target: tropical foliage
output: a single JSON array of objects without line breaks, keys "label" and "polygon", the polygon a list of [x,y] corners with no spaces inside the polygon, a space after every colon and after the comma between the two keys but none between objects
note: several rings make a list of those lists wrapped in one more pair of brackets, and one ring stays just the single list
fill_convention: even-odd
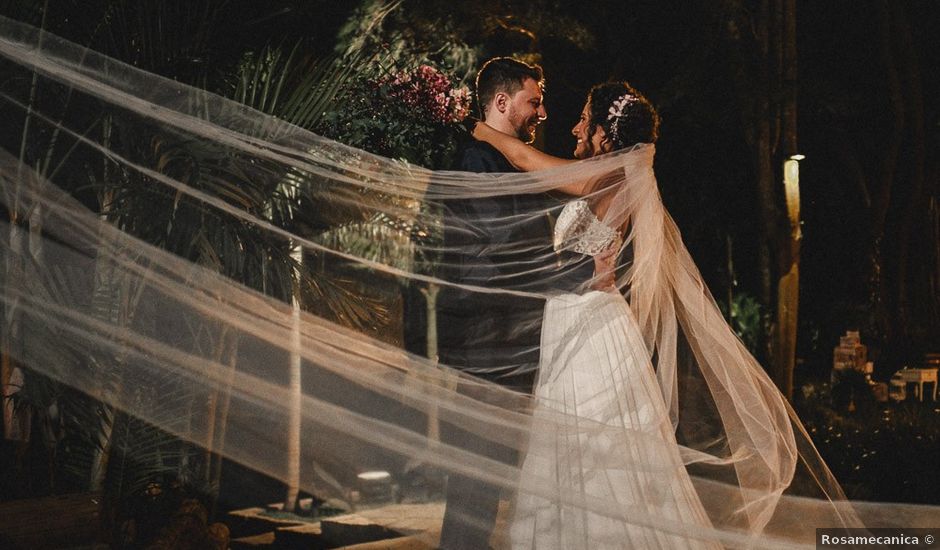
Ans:
[{"label": "tropical foliage", "polygon": [[754,297],[745,293],[741,293],[733,296],[729,311],[728,305],[724,303],[719,304],[722,312],[731,325],[735,333],[752,353],[757,352],[764,321],[761,312],[760,304]]},{"label": "tropical foliage", "polygon": [[323,134],[383,156],[402,159],[431,168],[443,168],[449,166],[451,157],[456,145],[454,124],[462,122],[469,112],[470,94],[467,86],[455,86],[447,75],[429,65],[423,64],[414,69],[397,71],[372,78],[363,77],[345,91],[336,110],[329,114],[321,130]]},{"label": "tropical foliage", "polygon": [[[21,160],[42,176],[52,177],[113,224],[132,235],[284,301],[306,304],[321,314],[365,330],[388,313],[350,278],[311,269],[292,243],[243,224],[231,222],[205,204],[173,194],[141,172],[133,172],[82,149],[75,136],[64,136],[55,124],[68,119],[68,127],[84,129],[84,135],[141,164],[242,209],[263,220],[313,238],[345,232],[346,239],[390,231],[406,238],[399,244],[375,250],[386,262],[409,261],[411,228],[373,217],[366,209],[343,211],[319,208],[316,194],[298,194],[297,188],[317,189],[309,175],[258,162],[215,144],[165,131],[136,118],[103,112],[95,104],[35,78],[10,79],[2,85],[13,97],[26,97],[42,113],[61,113],[59,120],[41,120],[9,102],[0,107],[17,132],[4,134],[4,148],[20,151]],[[334,138],[428,166],[443,161],[453,145],[453,122],[466,114],[467,92],[416,54],[410,64],[404,52],[398,52],[399,69],[386,69],[386,59],[352,50],[338,55],[317,50],[319,42],[300,38],[289,42],[279,37],[266,44],[246,44],[236,56],[223,31],[221,2],[206,0],[182,6],[170,3],[103,0],[94,6],[65,3],[37,8],[33,3],[8,2],[4,12],[68,35],[64,20],[89,22],[74,39],[145,69],[195,84],[305,129],[334,128]],[[182,486],[210,498],[217,491],[223,463],[214,451],[218,440],[192,445],[28,370],[25,385],[13,398],[18,414],[28,416],[45,428],[51,474],[47,490],[104,490],[116,541],[121,544],[128,503],[159,486]],[[140,326],[147,317],[136,310],[135,292],[103,261],[90,273],[74,281],[51,276],[35,281],[35,289],[74,305],[82,283],[94,289],[91,309],[102,318]],[[69,353],[68,338],[60,338],[62,349],[50,351],[49,360],[84,373],[103,391],[142,406],[168,392],[186,404],[187,384],[171,380],[152,380],[152,388],[126,388],[123,382],[123,357],[100,353],[88,358]],[[218,358],[233,355],[239,338],[216,327],[183,326],[180,331],[195,353]],[[218,435],[224,432],[226,396],[222,392],[205,400],[192,395],[186,407],[201,411]],[[4,236],[15,250],[30,227],[40,228],[41,219],[20,219],[12,208],[6,215],[16,229]],[[386,113],[381,122],[361,131],[353,128],[365,100],[374,112]],[[14,309],[7,309],[4,328],[5,343],[27,324]],[[17,266],[5,266],[4,278],[17,277]],[[380,108],[383,101],[395,104],[391,110]],[[399,102],[412,102],[409,110],[398,107]],[[397,242],[393,234],[378,243]]]}]

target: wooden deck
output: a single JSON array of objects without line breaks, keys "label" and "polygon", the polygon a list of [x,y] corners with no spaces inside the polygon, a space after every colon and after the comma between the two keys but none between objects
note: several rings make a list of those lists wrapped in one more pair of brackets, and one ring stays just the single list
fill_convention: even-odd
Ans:
[{"label": "wooden deck", "polygon": [[280,517],[271,517],[262,507],[231,512],[229,524],[232,528],[234,536],[231,545],[232,550],[265,548],[290,549],[324,549],[345,548],[359,550],[393,549],[400,550],[427,550],[437,545],[444,508],[443,502],[422,504],[391,504],[315,521],[304,521],[301,517],[294,521]]},{"label": "wooden deck", "polygon": [[[407,550],[430,550],[438,544],[444,509],[444,502],[417,504],[390,504],[327,518],[318,521],[284,514],[272,514],[269,509],[257,507],[231,512],[223,522],[231,529],[231,550],[290,549]],[[0,503],[0,547],[4,550],[34,550],[68,548],[94,548],[100,527],[100,506],[97,494],[78,494]]]},{"label": "wooden deck", "polygon": [[[324,519],[318,522],[310,521],[299,521],[292,525],[285,525],[284,519],[275,519],[266,525],[263,508],[255,508],[231,513],[237,518],[230,522],[234,535],[231,550],[291,549],[398,550],[431,550],[439,544],[440,532],[444,511],[444,502],[421,504],[391,504]],[[501,501],[491,545],[494,549],[507,547],[509,507],[508,501]],[[254,532],[240,534],[235,525],[251,526]]]}]

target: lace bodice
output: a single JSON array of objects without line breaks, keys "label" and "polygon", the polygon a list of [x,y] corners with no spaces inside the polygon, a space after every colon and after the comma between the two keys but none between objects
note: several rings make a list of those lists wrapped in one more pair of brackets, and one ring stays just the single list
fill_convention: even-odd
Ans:
[{"label": "lace bodice", "polygon": [[601,222],[590,209],[586,201],[582,200],[577,200],[566,205],[559,216],[555,225],[554,236],[554,244],[555,250],[569,249],[579,253],[594,256],[608,249],[618,239],[618,232]]}]

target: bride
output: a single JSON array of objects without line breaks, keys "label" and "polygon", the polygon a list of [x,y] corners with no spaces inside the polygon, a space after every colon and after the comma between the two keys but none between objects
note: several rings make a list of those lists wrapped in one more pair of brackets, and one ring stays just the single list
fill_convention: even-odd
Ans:
[{"label": "bride", "polygon": [[[615,189],[604,189],[604,182],[574,182],[558,189],[569,194],[588,197],[567,203],[555,223],[555,250],[570,250],[595,257],[596,274],[586,294],[559,293],[547,299],[543,320],[541,358],[535,390],[535,418],[559,412],[584,423],[576,426],[562,424],[555,433],[534,432],[521,472],[523,486],[542,476],[557,480],[560,487],[613,501],[622,508],[617,515],[632,516],[640,512],[674,524],[709,528],[711,524],[685,468],[663,392],[669,389],[659,385],[640,327],[623,295],[617,289],[615,273],[628,220],[621,219],[622,199]],[[603,548],[701,548],[714,546],[704,541],[684,538],[655,529],[641,527],[523,492],[516,500],[510,535],[513,548],[574,548],[591,541],[592,546]],[[577,138],[575,158],[584,159],[657,141],[659,117],[649,101],[626,82],[611,82],[593,87],[572,134]],[[547,155],[481,123],[473,135],[497,148],[519,169],[532,171],[573,162]]]}]

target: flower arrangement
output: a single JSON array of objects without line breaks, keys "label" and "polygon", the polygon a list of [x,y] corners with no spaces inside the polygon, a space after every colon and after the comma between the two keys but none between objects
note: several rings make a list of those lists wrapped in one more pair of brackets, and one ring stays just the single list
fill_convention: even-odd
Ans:
[{"label": "flower arrangement", "polygon": [[341,95],[334,112],[327,114],[326,126],[320,129],[323,134],[343,142],[383,156],[401,159],[430,168],[447,168],[456,145],[456,136],[461,130],[458,124],[466,118],[470,111],[471,96],[468,88],[457,84],[445,73],[427,64],[421,64],[414,68],[394,71],[378,76],[363,76]]},{"label": "flower arrangement", "polygon": [[430,120],[442,124],[462,122],[469,113],[470,103],[470,93],[468,87],[454,87],[449,78],[442,72],[425,64],[411,71],[401,71],[379,80],[376,85],[388,87],[389,98],[400,100],[403,104],[428,116]]}]

